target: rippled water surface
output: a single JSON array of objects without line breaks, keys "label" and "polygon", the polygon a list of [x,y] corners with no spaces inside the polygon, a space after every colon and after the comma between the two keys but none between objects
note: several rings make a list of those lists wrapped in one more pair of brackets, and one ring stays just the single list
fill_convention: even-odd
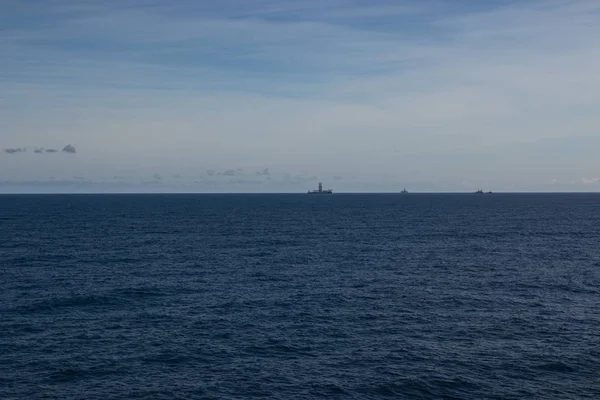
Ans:
[{"label": "rippled water surface", "polygon": [[401,195],[333,195],[327,196],[285,195],[80,195],[0,196],[0,399],[222,398],[333,399],[405,398],[410,399],[600,399],[600,195],[585,194]]}]

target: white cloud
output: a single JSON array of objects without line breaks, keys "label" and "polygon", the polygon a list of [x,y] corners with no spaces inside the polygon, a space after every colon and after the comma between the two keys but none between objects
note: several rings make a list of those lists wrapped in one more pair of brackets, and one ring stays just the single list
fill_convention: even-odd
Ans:
[{"label": "white cloud", "polygon": [[600,178],[587,178],[583,177],[585,178],[581,178],[581,183],[585,185],[596,184],[600,183]]}]

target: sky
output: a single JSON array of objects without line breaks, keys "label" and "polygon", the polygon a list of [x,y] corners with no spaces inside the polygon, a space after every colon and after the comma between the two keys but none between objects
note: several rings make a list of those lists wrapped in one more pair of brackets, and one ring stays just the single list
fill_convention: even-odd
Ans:
[{"label": "sky", "polygon": [[303,192],[316,187],[318,181],[338,192],[396,192],[405,187],[414,192],[524,191],[599,191],[600,179],[600,2],[585,0],[494,1],[466,0],[244,0],[0,0],[0,193],[28,192]]}]

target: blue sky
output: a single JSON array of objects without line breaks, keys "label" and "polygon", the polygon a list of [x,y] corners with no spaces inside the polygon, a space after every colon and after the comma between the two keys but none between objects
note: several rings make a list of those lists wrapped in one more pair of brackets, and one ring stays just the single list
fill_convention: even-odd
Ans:
[{"label": "blue sky", "polygon": [[[0,191],[103,191],[292,192],[312,189],[317,179],[339,191],[395,191],[405,187],[414,191],[469,191],[481,188],[499,191],[597,191],[600,186],[600,160],[593,149],[600,148],[600,23],[600,3],[585,1],[375,1],[353,0],[261,1],[65,0],[0,0],[0,149],[0,174]],[[38,149],[61,149],[71,143],[77,152],[34,152]]]}]

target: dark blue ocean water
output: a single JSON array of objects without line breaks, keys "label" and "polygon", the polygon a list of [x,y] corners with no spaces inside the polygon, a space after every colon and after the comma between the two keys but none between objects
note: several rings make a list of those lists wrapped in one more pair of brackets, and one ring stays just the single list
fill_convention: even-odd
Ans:
[{"label": "dark blue ocean water", "polygon": [[172,399],[176,398],[363,399],[395,398],[418,399],[562,399],[600,398],[600,194],[399,195],[335,195],[327,196],[285,195],[68,195],[0,196],[0,399]]}]

